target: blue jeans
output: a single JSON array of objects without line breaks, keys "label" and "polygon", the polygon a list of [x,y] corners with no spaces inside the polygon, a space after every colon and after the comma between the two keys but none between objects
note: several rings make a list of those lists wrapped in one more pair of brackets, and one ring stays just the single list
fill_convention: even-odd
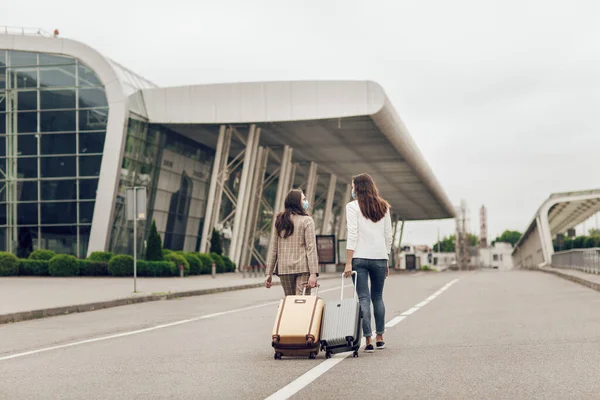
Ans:
[{"label": "blue jeans", "polygon": [[[387,267],[387,260],[377,260],[354,258],[352,262],[353,271],[357,271],[357,278],[358,282],[355,282],[357,292],[363,317],[363,333],[365,337],[372,336],[371,317],[371,301],[373,304],[374,314],[377,334],[382,335],[385,330],[385,306],[383,300],[383,290],[386,277]],[[370,276],[371,283],[371,289],[369,290],[368,280]]]}]

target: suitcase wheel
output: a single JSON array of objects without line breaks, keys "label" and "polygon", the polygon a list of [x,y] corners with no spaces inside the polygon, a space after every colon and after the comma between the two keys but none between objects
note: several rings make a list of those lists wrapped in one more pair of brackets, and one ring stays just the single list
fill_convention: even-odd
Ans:
[{"label": "suitcase wheel", "polygon": [[317,353],[315,352],[309,354],[309,359],[316,359],[317,355]]},{"label": "suitcase wheel", "polygon": [[359,356],[358,351],[355,350],[353,353],[353,358],[357,358]]},{"label": "suitcase wheel", "polygon": [[278,352],[277,351],[274,355],[274,359],[276,360],[280,360],[282,357],[282,353]]},{"label": "suitcase wheel", "polygon": [[329,351],[327,352],[326,353],[326,359],[330,359],[332,357],[332,353],[333,352]]}]

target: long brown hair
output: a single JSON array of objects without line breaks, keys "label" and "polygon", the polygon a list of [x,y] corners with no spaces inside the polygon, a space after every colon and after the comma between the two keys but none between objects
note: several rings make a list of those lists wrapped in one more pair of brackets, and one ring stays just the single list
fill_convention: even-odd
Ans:
[{"label": "long brown hair", "polygon": [[302,203],[302,198],[303,192],[299,189],[292,189],[287,195],[285,201],[285,211],[282,212],[277,216],[275,225],[276,231],[278,236],[285,239],[293,234],[294,230],[294,225],[291,216],[294,215],[299,215],[304,216],[308,215],[304,209]]},{"label": "long brown hair", "polygon": [[359,207],[364,217],[374,222],[377,222],[384,218],[390,207],[389,203],[379,196],[378,190],[371,176],[367,174],[361,174],[353,177],[354,189],[356,198],[358,201]]}]

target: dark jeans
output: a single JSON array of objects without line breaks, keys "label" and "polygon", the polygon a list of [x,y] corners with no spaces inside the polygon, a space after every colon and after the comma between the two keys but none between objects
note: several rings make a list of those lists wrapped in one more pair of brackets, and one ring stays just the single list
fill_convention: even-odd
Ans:
[{"label": "dark jeans", "polygon": [[[365,337],[372,336],[371,317],[371,301],[373,304],[374,314],[377,334],[383,334],[385,330],[385,306],[383,300],[383,290],[386,277],[387,267],[387,260],[377,260],[356,258],[352,260],[353,270],[357,272],[357,282],[355,282],[356,288],[359,298],[360,305],[363,316],[363,333]],[[368,280],[370,276],[371,283],[371,289],[369,290]]]}]

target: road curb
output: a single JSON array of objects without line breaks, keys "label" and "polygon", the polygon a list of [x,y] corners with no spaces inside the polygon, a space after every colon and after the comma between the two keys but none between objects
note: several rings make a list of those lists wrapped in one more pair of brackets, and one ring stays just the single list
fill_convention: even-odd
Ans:
[{"label": "road curb", "polygon": [[570,274],[564,273],[558,270],[545,268],[541,267],[542,268],[531,268],[534,270],[543,272],[554,275],[578,284],[585,286],[591,289],[596,291],[600,291],[600,283],[590,281]]},{"label": "road curb", "polygon": [[[37,319],[94,311],[128,305],[157,301],[170,300],[180,298],[206,295],[265,287],[263,282],[258,283],[216,288],[194,290],[169,293],[148,295],[137,297],[122,298],[118,299],[89,303],[28,311],[24,311],[0,315],[0,325],[20,322]],[[326,277],[321,277],[320,280],[336,279],[337,277],[331,276]],[[273,282],[273,286],[280,286],[280,282]]]}]

